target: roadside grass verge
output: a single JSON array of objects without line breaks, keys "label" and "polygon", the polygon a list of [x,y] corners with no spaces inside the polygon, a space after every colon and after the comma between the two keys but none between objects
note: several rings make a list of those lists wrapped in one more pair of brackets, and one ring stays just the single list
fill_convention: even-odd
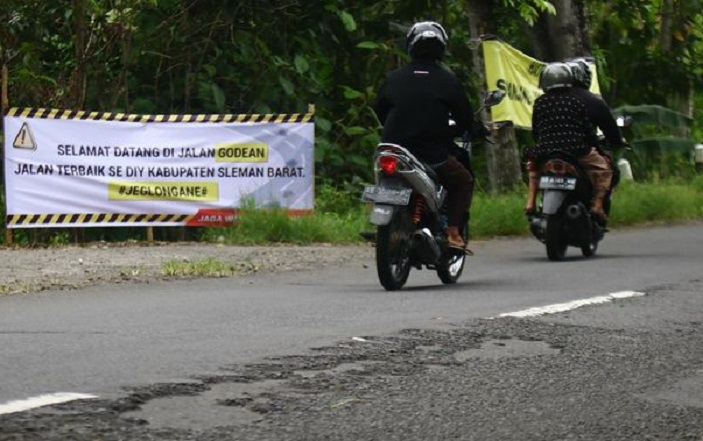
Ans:
[{"label": "roadside grass verge", "polygon": [[290,218],[283,210],[267,209],[241,210],[239,219],[232,227],[208,229],[202,237],[207,241],[243,245],[253,245],[267,243],[285,243],[301,245],[315,243],[327,243],[348,244],[361,242],[360,232],[367,228],[368,223],[365,211],[360,208],[357,213],[350,213],[346,214],[317,212],[311,215]]},{"label": "roadside grass verge", "polygon": [[[243,208],[238,222],[234,226],[226,228],[207,228],[201,237],[206,241],[244,245],[251,245],[267,243],[286,243],[302,245],[316,243],[350,244],[364,242],[361,233],[375,231],[374,226],[367,221],[369,206],[360,201],[359,192],[322,187],[318,189],[315,214],[290,219],[283,210]],[[623,182],[615,189],[610,226],[626,226],[654,222],[668,222],[682,220],[703,219],[703,176],[687,181],[674,179],[643,183]],[[477,192],[474,197],[471,213],[471,239],[484,239],[497,236],[528,235],[527,220],[523,213],[526,192],[524,188],[505,194],[492,194]]]},{"label": "roadside grass verge", "polygon": [[193,261],[183,260],[173,260],[165,262],[161,265],[161,274],[166,277],[184,278],[197,277],[207,277],[212,278],[225,277],[254,271],[257,269],[253,264],[245,263],[238,263],[234,264],[222,262],[213,258],[207,258],[200,260]]},{"label": "roadside grass verge", "polygon": [[703,175],[691,181],[674,180],[658,181],[647,183],[624,182],[616,188],[613,199],[613,207],[611,211],[611,225],[616,226],[634,225],[649,222],[662,222],[699,219],[703,218]]},{"label": "roadside grass verge", "polygon": [[497,236],[521,235],[528,232],[527,219],[523,211],[525,203],[526,193],[515,191],[510,193],[502,194],[475,193],[471,208],[470,235],[471,239],[479,239]]}]

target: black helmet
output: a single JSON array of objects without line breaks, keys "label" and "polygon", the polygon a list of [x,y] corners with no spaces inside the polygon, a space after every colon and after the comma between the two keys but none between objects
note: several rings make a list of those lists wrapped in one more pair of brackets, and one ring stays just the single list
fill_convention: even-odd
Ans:
[{"label": "black helmet", "polygon": [[569,87],[573,86],[574,82],[572,71],[566,63],[556,62],[558,63],[551,63],[544,67],[540,75],[539,86],[542,90],[546,92],[553,89]]},{"label": "black helmet", "polygon": [[567,63],[571,70],[574,80],[575,85],[590,89],[592,80],[592,75],[591,71],[590,66],[586,60],[582,58],[578,59],[572,60]]},{"label": "black helmet", "polygon": [[448,40],[446,32],[439,23],[431,21],[422,21],[414,24],[406,35],[406,48],[411,57],[416,58],[439,60],[443,57]]}]

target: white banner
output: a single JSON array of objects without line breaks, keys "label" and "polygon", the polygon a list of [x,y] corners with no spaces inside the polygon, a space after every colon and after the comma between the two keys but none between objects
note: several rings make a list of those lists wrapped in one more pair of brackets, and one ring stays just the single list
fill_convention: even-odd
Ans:
[{"label": "white banner", "polygon": [[311,211],[314,207],[314,125],[311,115],[140,116],[117,114],[90,114],[95,119],[83,119],[88,114],[45,110],[11,109],[4,118],[7,221],[8,228],[83,226],[215,226],[231,224],[242,205],[250,203],[257,207],[279,207],[293,213]]}]

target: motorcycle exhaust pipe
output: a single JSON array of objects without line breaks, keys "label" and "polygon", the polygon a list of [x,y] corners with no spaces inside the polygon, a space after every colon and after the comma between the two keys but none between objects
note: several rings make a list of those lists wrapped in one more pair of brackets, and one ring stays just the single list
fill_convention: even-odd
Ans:
[{"label": "motorcycle exhaust pipe", "polygon": [[591,225],[590,218],[588,215],[588,211],[584,205],[580,203],[574,204],[568,206],[565,211],[566,217],[572,222],[573,230],[573,237],[577,238],[580,243],[588,244],[591,240]]},{"label": "motorcycle exhaust pipe", "polygon": [[533,216],[529,223],[529,228],[532,234],[539,240],[543,242],[546,228],[546,221],[539,216]]},{"label": "motorcycle exhaust pipe", "polygon": [[572,204],[567,207],[565,212],[566,212],[567,217],[572,220],[573,220],[577,219],[583,215],[583,212],[580,206],[576,204]]},{"label": "motorcycle exhaust pipe", "polygon": [[441,251],[438,244],[428,228],[424,228],[414,232],[412,236],[414,247],[423,263],[435,263],[441,255]]}]

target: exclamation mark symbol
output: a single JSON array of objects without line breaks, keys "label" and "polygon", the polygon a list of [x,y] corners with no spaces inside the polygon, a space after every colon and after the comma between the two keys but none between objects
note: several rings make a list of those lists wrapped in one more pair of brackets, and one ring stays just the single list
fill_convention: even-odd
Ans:
[{"label": "exclamation mark symbol", "polygon": [[35,150],[36,146],[29,130],[27,123],[24,123],[21,128],[18,134],[14,140],[13,147],[18,149]]}]

